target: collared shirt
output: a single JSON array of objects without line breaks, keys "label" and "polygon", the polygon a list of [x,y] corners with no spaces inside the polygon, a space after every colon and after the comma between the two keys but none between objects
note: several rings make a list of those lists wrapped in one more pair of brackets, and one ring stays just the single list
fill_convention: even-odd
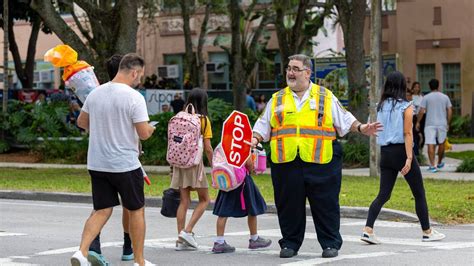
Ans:
[{"label": "collared shirt", "polygon": [[[333,119],[333,123],[339,135],[339,136],[343,136],[349,132],[352,125],[356,119],[352,114],[343,107],[337,98],[333,94],[331,109]],[[272,113],[272,106],[273,96],[268,102],[266,106],[265,111],[257,121],[254,126],[253,131],[257,133],[263,137],[263,141],[265,142],[269,141],[271,132],[271,128],[270,121]],[[308,99],[309,98],[310,90],[313,84],[314,83],[310,82],[309,86],[301,99],[297,95],[295,92],[291,91],[296,105],[297,110],[300,111]]]}]

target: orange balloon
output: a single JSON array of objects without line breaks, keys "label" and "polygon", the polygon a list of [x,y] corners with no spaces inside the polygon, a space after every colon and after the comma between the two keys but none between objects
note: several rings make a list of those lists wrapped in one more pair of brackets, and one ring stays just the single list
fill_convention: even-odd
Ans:
[{"label": "orange balloon", "polygon": [[69,46],[67,45],[57,45],[57,46],[47,51],[44,56],[44,60],[50,62],[56,67],[64,67],[73,64],[77,61],[78,55],[76,51]]}]

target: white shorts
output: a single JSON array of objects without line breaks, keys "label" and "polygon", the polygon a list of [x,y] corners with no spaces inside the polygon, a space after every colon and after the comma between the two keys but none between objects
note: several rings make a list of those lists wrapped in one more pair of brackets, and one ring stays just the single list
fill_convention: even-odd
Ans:
[{"label": "white shorts", "polygon": [[443,126],[425,126],[424,130],[425,136],[425,144],[430,144],[439,145],[444,143],[446,139],[447,135],[447,128]]}]

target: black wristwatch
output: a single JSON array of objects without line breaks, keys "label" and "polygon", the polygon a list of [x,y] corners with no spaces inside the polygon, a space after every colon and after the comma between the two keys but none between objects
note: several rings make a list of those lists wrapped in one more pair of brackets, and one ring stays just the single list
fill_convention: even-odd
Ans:
[{"label": "black wristwatch", "polygon": [[361,129],[362,123],[360,123],[357,128],[357,129],[361,134]]}]

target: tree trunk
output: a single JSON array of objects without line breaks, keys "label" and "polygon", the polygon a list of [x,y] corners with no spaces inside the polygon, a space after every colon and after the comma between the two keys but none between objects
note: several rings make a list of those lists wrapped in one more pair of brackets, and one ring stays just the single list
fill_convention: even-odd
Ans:
[{"label": "tree trunk", "polygon": [[229,6],[230,10],[231,22],[231,33],[232,37],[231,44],[231,60],[232,80],[233,94],[234,98],[233,100],[235,108],[240,111],[244,110],[246,106],[246,93],[244,85],[245,84],[245,80],[242,74],[244,72],[242,60],[241,36],[240,29],[241,13],[242,13],[241,9],[239,5],[240,0],[231,0]]},{"label": "tree trunk", "polygon": [[290,2],[287,0],[275,0],[273,3],[273,7],[276,13],[275,20],[275,25],[280,51],[282,63],[282,72],[283,74],[284,67],[288,65],[289,61],[288,57],[295,54],[298,54],[311,47],[310,39],[318,34],[319,29],[324,25],[324,20],[331,12],[333,5],[332,3],[325,3],[324,9],[322,13],[309,18],[306,13],[312,6],[309,0],[305,0],[299,1],[298,7],[295,14],[294,24],[290,29],[286,28],[284,23],[285,17],[292,11]]},{"label": "tree trunk", "polygon": [[[136,36],[138,28],[137,16],[139,1],[117,1],[114,7],[111,1],[73,1],[86,13],[88,20],[84,23],[89,23],[88,27],[83,27],[73,12],[73,16],[79,30],[84,38],[79,37],[76,33],[61,17],[50,0],[32,0],[30,5],[32,9],[38,12],[45,24],[49,28],[66,44],[70,45],[78,54],[79,60],[84,60],[95,67],[94,71],[101,83],[109,80],[104,64],[105,59],[115,54],[124,54],[136,51]],[[72,5],[72,1],[64,1],[63,3]],[[90,28],[90,33],[87,32],[86,28]]]},{"label": "tree trunk", "polygon": [[183,29],[185,44],[185,51],[186,63],[184,66],[184,76],[188,75],[191,83],[195,86],[197,86],[199,82],[199,78],[196,74],[195,65],[196,60],[193,52],[192,39],[190,25],[190,8],[191,4],[189,0],[180,0],[179,2],[181,9],[181,13],[183,20]]},{"label": "tree trunk", "polygon": [[289,40],[287,30],[284,23],[285,15],[288,8],[288,0],[274,0],[273,3],[276,14],[275,19],[275,25],[276,31],[281,57],[282,67],[281,71],[283,71],[284,67],[288,65],[289,62],[288,57],[290,56],[290,52],[289,43],[292,40]]},{"label": "tree trunk", "polygon": [[[349,3],[345,0],[337,0],[335,1],[344,37],[344,44],[345,44],[348,81],[349,89],[349,109],[359,121],[366,122],[368,117],[367,95],[365,68],[364,52],[363,39],[365,16],[366,5],[365,1],[352,1]],[[354,134],[349,136],[349,141],[353,142],[360,141],[367,143],[367,138],[361,138]]]},{"label": "tree trunk", "polygon": [[35,63],[36,44],[41,24],[41,20],[37,17],[32,20],[32,28],[28,44],[27,57],[24,66],[22,61],[16,41],[14,31],[13,29],[14,25],[13,21],[13,17],[10,16],[8,28],[9,48],[12,54],[16,73],[18,78],[22,84],[22,88],[33,88],[34,69]]},{"label": "tree trunk", "polygon": [[[381,40],[382,35],[381,22],[381,0],[371,0],[371,69],[370,78],[371,82],[370,91],[370,122],[376,122],[376,104],[382,83]],[[370,177],[379,177],[378,164],[380,154],[379,154],[375,136],[370,136]]]},{"label": "tree trunk", "polygon": [[207,32],[208,28],[207,27],[210,15],[212,5],[211,1],[213,0],[209,0],[206,2],[205,13],[201,26],[197,49],[196,54],[197,52],[197,59],[196,63],[197,71],[198,81],[197,85],[201,88],[204,88],[205,70],[205,63],[203,53],[203,48],[206,40]]},{"label": "tree trunk", "polygon": [[69,45],[74,48],[79,55],[79,57],[83,59],[89,63],[96,63],[92,55],[93,54],[82,41],[81,39],[61,17],[52,4],[52,1],[46,0],[31,0],[31,6],[41,17],[44,22],[64,43]]}]

